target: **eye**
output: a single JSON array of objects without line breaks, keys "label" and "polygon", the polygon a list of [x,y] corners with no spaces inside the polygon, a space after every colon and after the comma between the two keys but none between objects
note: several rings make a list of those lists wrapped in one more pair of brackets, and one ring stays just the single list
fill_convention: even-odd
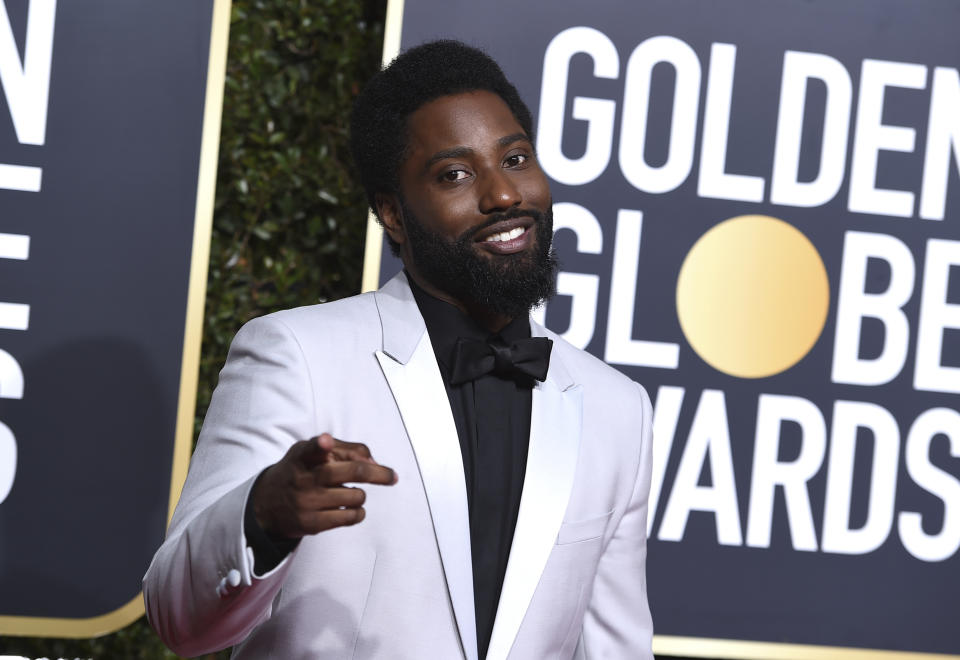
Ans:
[{"label": "eye", "polygon": [[504,166],[510,168],[517,168],[525,166],[528,162],[530,158],[528,154],[522,153],[515,153],[515,154],[508,155],[504,161]]},{"label": "eye", "polygon": [[469,172],[463,169],[449,169],[442,172],[439,177],[442,182],[456,182],[468,178]]}]

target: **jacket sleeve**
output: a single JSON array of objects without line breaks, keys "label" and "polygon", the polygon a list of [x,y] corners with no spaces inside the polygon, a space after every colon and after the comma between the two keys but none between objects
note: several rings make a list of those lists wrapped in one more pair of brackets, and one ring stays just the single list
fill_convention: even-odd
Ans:
[{"label": "jacket sleeve", "polygon": [[591,599],[585,616],[582,633],[575,657],[592,659],[609,658],[629,658],[637,660],[653,660],[652,645],[653,625],[648,603],[645,567],[647,548],[647,531],[648,497],[651,480],[652,420],[652,407],[649,397],[643,388],[638,385],[641,416],[640,425],[640,456],[638,469],[629,503],[600,559]]},{"label": "jacket sleeve", "polygon": [[291,444],[314,435],[316,417],[312,383],[300,345],[291,330],[277,317],[264,317],[245,324],[233,341],[203,425],[184,488],[164,541],[144,577],[143,586],[147,618],[164,642],[178,654],[191,657],[221,649],[242,641],[254,627],[270,616],[272,602],[279,591],[292,561],[292,554],[264,576],[255,576],[253,557],[243,533],[244,508],[256,475],[282,457]]}]

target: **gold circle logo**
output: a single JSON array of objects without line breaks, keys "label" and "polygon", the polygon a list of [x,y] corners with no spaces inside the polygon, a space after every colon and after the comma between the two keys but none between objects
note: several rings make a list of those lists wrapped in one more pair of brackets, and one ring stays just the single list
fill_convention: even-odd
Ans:
[{"label": "gold circle logo", "polygon": [[788,223],[770,216],[747,215],[731,218],[711,228],[694,245],[685,259],[679,274],[676,298],[679,321],[686,339],[697,354],[712,367],[726,374],[743,378],[762,378],[782,372],[793,366],[810,351],[823,330],[829,306],[829,283],[825,267],[817,250],[805,235]]}]

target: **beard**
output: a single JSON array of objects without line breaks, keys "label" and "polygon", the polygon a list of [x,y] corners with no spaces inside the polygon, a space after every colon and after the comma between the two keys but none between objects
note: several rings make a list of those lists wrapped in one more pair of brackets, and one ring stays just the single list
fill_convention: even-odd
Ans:
[{"label": "beard", "polygon": [[[553,296],[556,290],[556,277],[559,265],[555,252],[552,247],[553,229],[552,206],[545,213],[532,209],[513,208],[503,213],[493,215],[483,224],[467,231],[452,240],[425,228],[401,199],[401,207],[412,260],[419,274],[432,285],[468,306],[473,305],[511,319],[527,315],[531,309]],[[518,217],[532,217],[535,223],[527,231],[535,231],[535,241],[532,248],[523,252],[505,255],[479,253],[474,240],[477,233],[497,222]]]}]

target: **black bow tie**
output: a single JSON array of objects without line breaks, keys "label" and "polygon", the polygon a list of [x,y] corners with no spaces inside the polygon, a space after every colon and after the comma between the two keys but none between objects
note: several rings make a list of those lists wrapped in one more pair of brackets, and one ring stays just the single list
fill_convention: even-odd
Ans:
[{"label": "black bow tie", "polygon": [[497,376],[522,382],[532,379],[543,381],[547,373],[552,345],[552,340],[542,337],[519,339],[507,344],[501,337],[497,336],[485,341],[461,338],[456,341],[452,357],[450,381],[451,385],[458,385],[491,373]]}]

